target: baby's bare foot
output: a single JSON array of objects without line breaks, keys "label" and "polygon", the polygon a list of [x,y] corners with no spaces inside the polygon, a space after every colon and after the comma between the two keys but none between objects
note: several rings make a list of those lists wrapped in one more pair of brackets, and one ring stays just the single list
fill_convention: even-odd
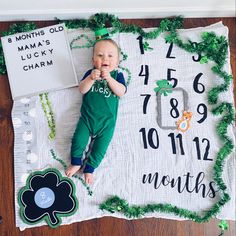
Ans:
[{"label": "baby's bare foot", "polygon": [[86,173],[84,174],[85,178],[85,182],[89,185],[91,185],[93,182],[93,174],[91,173]]},{"label": "baby's bare foot", "polygon": [[82,167],[78,165],[74,166],[76,165],[70,165],[72,166],[68,167],[66,171],[65,170],[65,174],[69,177],[71,177]]}]

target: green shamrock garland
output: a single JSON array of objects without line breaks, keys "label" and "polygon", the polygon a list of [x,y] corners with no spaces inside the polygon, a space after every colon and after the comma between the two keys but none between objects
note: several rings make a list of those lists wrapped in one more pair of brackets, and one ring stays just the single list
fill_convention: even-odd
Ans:
[{"label": "green shamrock garland", "polygon": [[[34,23],[20,23],[18,24],[12,24],[9,29],[8,31],[4,31],[1,36],[5,36],[15,34],[17,33],[31,31],[37,28],[36,24]],[[2,74],[2,75],[7,73],[5,62],[2,46],[1,42],[0,44],[0,74]]]}]

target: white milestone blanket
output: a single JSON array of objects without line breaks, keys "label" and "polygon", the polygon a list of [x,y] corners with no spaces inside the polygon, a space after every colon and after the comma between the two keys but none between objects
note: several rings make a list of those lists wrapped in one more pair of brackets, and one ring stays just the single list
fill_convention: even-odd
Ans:
[{"label": "white milestone blanket", "polygon": [[[99,205],[111,196],[116,195],[126,200],[132,205],[144,205],[152,203],[169,203],[178,207],[201,213],[211,208],[220,198],[218,189],[213,179],[213,168],[217,154],[223,145],[216,132],[216,127],[222,116],[214,116],[211,112],[212,106],[208,105],[207,98],[208,90],[224,82],[211,71],[213,63],[201,64],[193,60],[194,55],[179,48],[174,45],[172,49],[170,44],[165,42],[163,35],[154,40],[146,40],[153,49],[140,54],[138,35],[127,33],[113,35],[122,50],[129,58],[120,65],[130,70],[132,77],[126,93],[120,100],[116,129],[104,159],[94,173],[94,182],[92,186],[93,196],[89,196],[86,189],[78,179],[72,178],[76,186],[76,194],[79,204],[78,211],[72,216],[62,218],[62,224],[68,224],[105,216],[126,217],[118,212],[113,214],[99,209]],[[14,142],[15,174],[15,198],[16,226],[22,228],[33,227],[24,223],[19,216],[19,206],[17,202],[17,195],[20,188],[25,185],[26,178],[32,171],[41,170],[50,167],[56,168],[65,176],[64,169],[60,162],[53,159],[49,150],[53,149],[57,156],[69,165],[71,139],[80,115],[82,97],[77,87],[49,93],[49,101],[51,102],[56,124],[56,137],[52,141],[48,139],[49,129],[46,117],[43,111],[39,96],[22,99],[14,102],[12,114],[15,138]],[[216,217],[235,221],[235,151],[227,157],[224,165],[223,178],[231,199]],[[206,27],[178,30],[181,38],[199,42],[201,32],[212,31],[219,35],[228,36],[228,29],[220,23]],[[78,78],[82,78],[85,72],[91,67],[92,48],[72,49],[73,58]],[[175,90],[167,96],[162,95],[158,97],[155,92],[156,82],[168,78],[173,83],[177,78],[179,90]],[[178,131],[175,127],[177,120],[181,118],[183,110],[191,111],[193,115],[190,124],[190,129],[185,132]],[[84,33],[93,38],[93,31],[81,30],[68,30],[69,41]],[[233,83],[228,92],[219,94],[219,102],[225,101],[233,103]],[[184,220],[176,215],[156,212],[147,214],[143,217],[157,217]],[[227,133],[235,145],[234,129],[233,125],[228,128]],[[224,71],[231,73],[229,57]],[[199,79],[196,84],[197,93],[193,85],[197,74]],[[36,226],[46,223],[42,222]]]}]

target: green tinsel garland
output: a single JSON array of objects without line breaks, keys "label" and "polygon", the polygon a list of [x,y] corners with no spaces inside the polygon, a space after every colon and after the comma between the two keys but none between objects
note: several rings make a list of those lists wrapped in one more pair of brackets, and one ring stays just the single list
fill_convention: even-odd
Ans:
[{"label": "green tinsel garland", "polygon": [[[90,37],[86,36],[88,35],[82,34],[73,39],[70,43],[70,48],[72,49],[76,49],[76,48],[80,49],[83,48],[88,48],[93,47],[94,43],[94,41],[88,38]],[[87,41],[88,42],[84,45],[77,45],[75,46],[73,45],[75,41],[76,42],[78,40],[83,39],[81,38],[85,38]]]},{"label": "green tinsel garland", "polygon": [[[225,159],[233,151],[233,142],[227,135],[227,127],[232,124],[235,118],[235,114],[232,103],[225,103],[217,104],[217,101],[219,93],[229,90],[228,89],[233,76],[227,73],[222,69],[226,62],[227,55],[228,43],[224,36],[216,36],[214,32],[206,32],[202,34],[202,41],[196,44],[190,41],[184,42],[180,39],[176,30],[183,27],[183,18],[179,17],[171,19],[163,19],[161,22],[159,27],[149,32],[145,32],[141,27],[134,25],[124,25],[119,19],[113,15],[104,13],[100,14],[96,14],[88,20],[84,20],[60,21],[65,23],[67,28],[89,28],[93,30],[102,27],[112,27],[112,34],[119,32],[124,32],[138,34],[147,39],[156,39],[161,33],[168,32],[165,36],[166,41],[172,43],[189,52],[201,54],[202,58],[200,63],[207,63],[209,59],[213,61],[217,64],[211,68],[214,73],[224,80],[224,83],[211,89],[208,94],[208,103],[214,105],[219,105],[211,111],[215,115],[220,115],[225,114],[217,126],[217,132],[223,143],[222,147],[218,153],[214,168],[214,179],[221,191],[221,198],[218,202],[214,204],[212,208],[205,212],[203,216],[198,215],[198,213],[177,207],[170,204],[149,204],[145,206],[130,206],[125,200],[115,196],[110,198],[99,206],[103,210],[107,210],[113,213],[116,211],[121,212],[128,217],[139,217],[144,215],[145,213],[158,211],[160,212],[173,213],[177,215],[200,223],[208,221],[212,217],[216,215],[230,198],[226,191],[226,187],[222,179],[222,173]],[[5,63],[4,61],[1,43],[0,46],[0,73],[2,74],[6,73]],[[9,34],[31,30],[29,28],[25,30],[23,25],[16,28]]]},{"label": "green tinsel garland", "polygon": [[[12,24],[9,29],[8,31],[2,32],[2,35],[0,36],[5,36],[14,34],[22,32],[25,32],[33,30],[37,28],[36,24],[32,23],[20,23],[18,24]],[[0,74],[2,74],[2,75],[7,73],[5,62],[2,46],[1,42],[0,44]]]},{"label": "green tinsel garland", "polygon": [[50,132],[48,136],[49,139],[52,140],[55,138],[56,134],[56,127],[54,115],[51,104],[48,97],[48,93],[44,93],[39,95],[42,108],[46,117],[48,124],[48,126],[50,130]]},{"label": "green tinsel garland", "polygon": [[162,32],[170,31],[174,31],[179,28],[183,27],[183,18],[179,16],[172,19],[163,19],[160,24],[159,28],[154,29],[154,30],[149,32],[145,32],[141,27],[134,25],[133,24],[127,25],[121,22],[116,16],[110,14],[104,13],[100,13],[102,14],[96,14],[93,16],[88,20],[84,20],[84,19],[64,21],[58,20],[59,23],[65,23],[66,27],[70,29],[85,28],[89,28],[92,30],[94,30],[98,28],[107,27],[112,27],[112,31],[109,33],[113,34],[118,32],[122,32],[138,34],[142,36],[147,39],[154,39],[158,37]]}]

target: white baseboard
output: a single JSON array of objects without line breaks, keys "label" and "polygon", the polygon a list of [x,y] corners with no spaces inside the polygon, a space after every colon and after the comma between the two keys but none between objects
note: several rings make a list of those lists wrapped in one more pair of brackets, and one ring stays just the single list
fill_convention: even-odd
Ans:
[{"label": "white baseboard", "polygon": [[108,0],[86,0],[82,1],[76,0],[57,0],[57,2],[45,0],[36,1],[32,0],[9,0],[2,3],[0,3],[0,21],[43,20],[54,20],[55,18],[64,19],[72,19],[87,18],[96,13],[104,12],[115,15],[121,19],[130,19],[161,18],[179,15],[181,15],[186,18],[193,18],[226,17],[236,17],[235,8],[235,0],[191,0],[178,0],[180,1],[172,0],[120,0],[116,2]]}]

